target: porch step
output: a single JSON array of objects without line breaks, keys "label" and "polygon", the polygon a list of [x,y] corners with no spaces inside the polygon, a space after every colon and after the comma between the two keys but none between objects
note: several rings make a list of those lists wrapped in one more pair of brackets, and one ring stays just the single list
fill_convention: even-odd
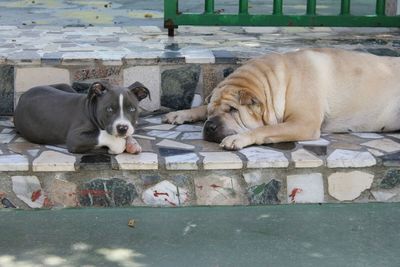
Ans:
[{"label": "porch step", "polygon": [[167,207],[206,205],[247,205],[313,203],[366,202],[396,202],[400,200],[400,133],[381,134],[369,133],[336,134],[324,135],[318,141],[294,142],[250,147],[237,151],[225,151],[216,144],[201,140],[201,124],[176,126],[162,123],[160,115],[141,118],[136,138],[144,150],[139,155],[123,154],[115,156],[107,155],[102,150],[87,154],[71,154],[62,146],[43,146],[30,143],[15,133],[11,119],[0,121],[0,172],[0,194],[3,207],[36,208],[81,207],[160,206]]},{"label": "porch step", "polygon": [[219,82],[247,59],[266,53],[278,53],[306,47],[337,47],[392,56],[400,56],[400,33],[399,29],[303,28],[199,27],[179,27],[176,38],[168,38],[166,31],[155,26],[133,27],[109,27],[67,28],[44,26],[26,27],[0,26],[0,39],[4,40],[0,45],[0,114],[11,115],[20,95],[32,86],[56,83],[70,83],[78,90],[87,87],[79,85],[101,79],[126,86],[138,80],[150,89],[152,100],[144,100],[142,107],[147,111],[141,121],[137,139],[145,151],[139,155],[123,155],[112,156],[99,152],[83,155],[69,154],[64,147],[33,145],[16,135],[10,116],[0,120],[0,189],[1,207],[43,208],[99,206],[103,207],[136,206],[247,205],[264,204],[399,201],[400,197],[400,138],[398,134],[361,134],[325,135],[318,142],[302,143],[289,143],[271,146],[255,146],[236,152],[222,151],[217,144],[201,141],[201,125],[162,125],[159,113],[169,109],[182,109],[201,104],[203,100]]}]

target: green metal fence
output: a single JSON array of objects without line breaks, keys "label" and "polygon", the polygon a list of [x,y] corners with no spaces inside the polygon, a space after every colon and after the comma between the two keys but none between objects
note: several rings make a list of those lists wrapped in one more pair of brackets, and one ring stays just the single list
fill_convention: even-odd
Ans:
[{"label": "green metal fence", "polygon": [[164,0],[164,27],[168,29],[168,36],[174,36],[174,29],[180,25],[237,26],[318,26],[341,27],[400,27],[400,16],[386,16],[385,12],[386,0],[376,0],[376,5],[375,14],[371,15],[359,16],[352,15],[350,5],[351,0],[340,0],[341,7],[339,15],[318,15],[316,12],[317,0],[307,0],[307,2],[304,15],[293,15],[283,14],[283,0],[273,0],[273,9],[272,14],[249,14],[249,0],[238,0],[238,14],[222,14],[214,10],[214,0],[204,0],[204,13],[183,13],[179,11],[179,0]]}]

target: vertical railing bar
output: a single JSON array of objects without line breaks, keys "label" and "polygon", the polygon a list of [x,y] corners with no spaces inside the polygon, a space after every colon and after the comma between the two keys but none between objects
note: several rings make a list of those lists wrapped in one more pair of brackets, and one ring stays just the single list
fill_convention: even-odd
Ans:
[{"label": "vertical railing bar", "polygon": [[377,0],[376,3],[376,15],[380,16],[384,16],[385,14],[385,12],[386,0]]},{"label": "vertical railing bar", "polygon": [[306,14],[309,15],[316,15],[316,0],[307,0],[307,7]]},{"label": "vertical railing bar", "polygon": [[273,3],[273,14],[276,15],[282,15],[283,13],[283,9],[282,0],[274,0]]},{"label": "vertical railing bar", "polygon": [[340,14],[343,15],[350,15],[350,7],[351,5],[350,0],[341,0],[341,9]]},{"label": "vertical railing bar", "polygon": [[248,0],[239,0],[239,14],[248,14]]},{"label": "vertical railing bar", "polygon": [[211,14],[214,13],[214,0],[205,0],[205,13]]}]

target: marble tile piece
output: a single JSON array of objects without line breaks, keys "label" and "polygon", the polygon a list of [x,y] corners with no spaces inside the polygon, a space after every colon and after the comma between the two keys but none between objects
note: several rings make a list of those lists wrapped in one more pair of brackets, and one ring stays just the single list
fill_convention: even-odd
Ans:
[{"label": "marble tile piece", "polygon": [[203,163],[204,169],[241,169],[243,165],[242,161],[241,160],[237,155],[232,152],[201,152],[200,154],[205,157],[204,158]]},{"label": "marble tile piece", "polygon": [[307,168],[318,167],[322,165],[323,164],[323,160],[315,156],[307,151],[303,149],[300,149],[293,152],[292,153],[292,160],[294,161],[296,169],[297,168]]},{"label": "marble tile piece", "polygon": [[10,128],[7,128],[3,129],[0,133],[1,134],[9,134],[14,131],[14,130]]},{"label": "marble tile piece", "polygon": [[66,148],[50,145],[46,145],[45,147],[49,149],[64,153],[69,154],[70,154],[68,150]]},{"label": "marble tile piece", "polygon": [[273,178],[270,182],[266,183],[265,183],[248,188],[248,195],[250,203],[250,204],[255,205],[279,204],[281,202],[278,196],[279,192],[281,188],[281,182],[274,179]]},{"label": "marble tile piece", "polygon": [[368,139],[378,139],[383,138],[383,136],[375,133],[365,133],[359,132],[361,133],[350,133],[353,135],[357,136],[361,138]]},{"label": "marble tile piece", "polygon": [[183,133],[181,139],[182,140],[202,140],[203,138],[202,132],[186,132],[188,133]]},{"label": "marble tile piece", "polygon": [[48,191],[49,197],[55,207],[76,207],[78,204],[77,193],[76,195],[77,189],[77,185],[73,183],[56,178],[52,179],[51,183],[47,189],[46,188],[47,193]]},{"label": "marble tile piece", "polygon": [[340,201],[351,201],[359,197],[361,193],[365,190],[370,188],[373,181],[374,175],[367,173],[359,171],[353,171],[347,173],[343,172],[339,172],[331,174],[328,178],[328,192],[331,196]]},{"label": "marble tile piece", "polygon": [[1,133],[0,136],[0,144],[6,144],[10,143],[10,142],[15,136],[15,134],[5,134]]},{"label": "marble tile piece", "polygon": [[194,180],[195,188],[195,192],[197,200],[197,205],[243,205],[248,204],[248,200],[245,195],[244,189],[240,185],[237,179],[232,178],[225,176],[215,175],[214,174],[207,176],[203,177],[195,177]]},{"label": "marble tile piece", "polygon": [[179,188],[175,185],[168,181],[163,181],[147,189],[143,192],[142,197],[143,202],[148,205],[155,206],[164,206],[175,207],[183,204],[188,201],[189,197],[188,192],[186,189],[179,187]]},{"label": "marble tile piece", "polygon": [[376,159],[368,152],[363,152],[347,150],[338,149],[331,153],[327,159],[327,166],[330,168],[363,167],[367,167],[376,165]]},{"label": "marble tile piece", "polygon": [[393,138],[400,139],[400,133],[396,134],[386,134],[386,136],[395,137]]},{"label": "marble tile piece", "polygon": [[161,124],[157,125],[153,125],[144,127],[141,129],[148,130],[165,130],[167,131],[175,127],[177,125],[167,124]]},{"label": "marble tile piece", "polygon": [[177,131],[184,132],[201,132],[203,128],[203,126],[195,125],[183,124],[178,126],[173,130]]},{"label": "marble tile piece", "polygon": [[171,131],[167,131],[153,130],[148,132],[145,134],[152,136],[162,138],[174,139],[178,137],[181,132]]},{"label": "marble tile piece", "polygon": [[157,140],[156,139],[155,137],[144,136],[146,135],[133,134],[132,137],[139,139],[153,140]]},{"label": "marble tile piece", "polygon": [[379,157],[379,156],[383,156],[384,154],[384,153],[375,149],[372,149],[368,148],[367,151],[371,153],[373,155]]},{"label": "marble tile piece", "polygon": [[291,175],[287,176],[287,189],[288,203],[324,203],[324,188],[322,174],[320,173],[311,173],[307,174]]},{"label": "marble tile piece", "polygon": [[0,126],[7,127],[11,128],[15,126],[14,125],[12,121],[10,120],[0,120]]},{"label": "marble tile piece", "polygon": [[383,202],[390,201],[390,199],[394,198],[397,194],[398,193],[391,191],[393,190],[380,190],[382,191],[371,190],[371,193],[377,201]]},{"label": "marble tile piece", "polygon": [[369,141],[361,144],[362,145],[373,148],[390,153],[400,150],[400,144],[390,139],[388,139],[384,138],[386,139],[381,139]]},{"label": "marble tile piece", "polygon": [[143,152],[136,155],[125,153],[120,154],[116,156],[115,157],[116,160],[119,166],[120,171],[121,170],[145,170],[158,169],[158,158],[157,154],[148,152]]},{"label": "marble tile piece", "polygon": [[281,168],[288,167],[289,163],[288,159],[284,155],[282,152],[274,151],[275,150],[266,149],[259,147],[250,147],[239,150],[241,154],[245,155],[248,160],[247,164],[247,168]]},{"label": "marble tile piece", "polygon": [[155,117],[153,118],[145,118],[144,120],[150,123],[157,124],[161,124],[162,122],[162,118],[160,117]]},{"label": "marble tile piece", "polygon": [[298,142],[299,144],[306,145],[311,145],[326,146],[330,144],[330,142],[328,140],[321,138],[320,139],[311,141],[302,141]]},{"label": "marble tile piece", "polygon": [[45,198],[46,198],[43,191],[39,181],[36,176],[12,176],[12,188],[17,197],[20,199],[30,207],[33,208],[40,208],[43,206]]},{"label": "marble tile piece", "polygon": [[196,148],[192,145],[190,145],[183,143],[175,141],[165,139],[155,144],[158,146],[163,147],[174,148],[181,149],[185,149],[190,150]]},{"label": "marble tile piece", "polygon": [[37,158],[33,160],[32,165],[33,172],[37,172],[41,171],[45,172],[52,171],[75,171],[75,167],[74,165],[76,160],[75,156],[67,155],[63,153],[58,152],[48,150],[50,151],[45,151],[40,154]]},{"label": "marble tile piece", "polygon": [[1,155],[0,158],[0,171],[28,171],[29,169],[29,162],[27,157],[23,155],[19,155],[14,154],[10,155]]},{"label": "marble tile piece", "polygon": [[197,170],[198,168],[197,162],[200,158],[194,153],[187,153],[189,154],[184,154],[172,156],[169,156],[165,157],[166,169],[171,170]]}]

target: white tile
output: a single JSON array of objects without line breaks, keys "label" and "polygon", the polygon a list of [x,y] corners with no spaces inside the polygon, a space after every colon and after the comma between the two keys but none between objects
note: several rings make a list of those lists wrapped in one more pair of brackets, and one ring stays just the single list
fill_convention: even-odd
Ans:
[{"label": "white tile", "polygon": [[243,165],[243,164],[240,158],[235,154],[231,152],[201,152],[200,154],[205,157],[204,158],[203,162],[204,166],[204,169],[241,169]]},{"label": "white tile", "polygon": [[306,145],[315,145],[326,146],[330,144],[330,142],[322,138],[320,138],[320,139],[312,141],[302,141],[298,142],[299,144]]},{"label": "white tile", "polygon": [[162,121],[161,117],[156,117],[152,118],[148,118],[144,119],[146,121],[150,123],[157,124],[161,124],[162,122]]},{"label": "white tile", "polygon": [[33,157],[36,157],[38,154],[40,150],[38,149],[29,149],[31,150],[27,150],[27,153]]},{"label": "white tile", "polygon": [[22,143],[29,142],[27,140],[22,137],[18,137],[18,138],[14,140],[14,142],[18,143]]},{"label": "white tile", "polygon": [[68,155],[58,152],[48,150],[50,151],[45,151],[40,154],[40,156],[33,160],[32,167],[33,171],[37,172],[41,171],[45,172],[52,171],[50,172],[59,171],[75,171],[75,166],[74,166],[76,159],[74,156]]},{"label": "white tile", "polygon": [[388,201],[392,198],[396,196],[397,194],[397,192],[393,192],[392,190],[385,190],[379,191],[371,190],[372,195],[373,195],[376,200],[381,202]]},{"label": "white tile", "polygon": [[156,144],[156,145],[162,147],[174,148],[181,149],[191,149],[189,150],[196,148],[192,145],[190,145],[175,141],[166,139],[165,139]]},{"label": "white tile", "polygon": [[12,121],[8,120],[0,120],[0,126],[7,127],[14,127],[14,125]]},{"label": "white tile", "polygon": [[45,147],[49,149],[65,153],[70,154],[68,150],[66,148],[58,147],[59,146],[46,145]]},{"label": "white tile", "polygon": [[171,131],[165,131],[153,130],[146,133],[148,135],[157,137],[162,138],[174,139],[178,137],[181,132]]},{"label": "white tile", "polygon": [[352,133],[352,135],[359,136],[357,137],[368,139],[378,139],[383,138],[383,136],[375,133]]},{"label": "white tile", "polygon": [[12,130],[14,129],[8,128],[6,128],[2,130],[1,133],[2,134],[8,134],[14,131]]},{"label": "white tile", "polygon": [[162,33],[161,29],[159,27],[155,26],[139,26],[141,30],[145,33]]},{"label": "white tile", "polygon": [[204,64],[211,63],[215,63],[215,59],[214,55],[211,50],[184,50],[183,49],[182,54],[185,58],[186,63]]},{"label": "white tile", "polygon": [[65,69],[48,67],[37,67],[35,68],[17,68],[15,76],[15,92],[24,92],[33,87],[41,85],[46,85],[60,83],[65,83],[70,84],[70,75],[69,70]]},{"label": "white tile", "polygon": [[212,175],[197,177],[194,178],[195,189],[197,204],[200,205],[244,205],[248,204],[248,200],[244,191],[237,179],[231,178],[230,177],[213,174]]},{"label": "white tile", "polygon": [[319,158],[307,151],[303,149],[300,149],[293,152],[292,153],[292,159],[295,164],[296,169],[297,168],[307,168],[318,167],[322,165],[323,164],[323,160]]},{"label": "white tile", "polygon": [[143,152],[136,155],[125,153],[115,156],[116,161],[118,162],[119,168],[119,169],[124,170],[143,170],[158,169],[158,158],[157,154],[153,153],[145,152]]},{"label": "white tile", "polygon": [[180,138],[183,140],[202,140],[203,138],[202,132],[186,132],[188,133],[183,133],[182,137]]},{"label": "white tile", "polygon": [[372,166],[376,165],[376,161],[374,157],[368,152],[362,152],[349,150],[337,149],[332,153],[331,153],[327,159],[327,165],[329,168],[358,167],[365,167]]},{"label": "white tile", "polygon": [[198,168],[197,162],[200,158],[194,153],[187,153],[189,154],[185,154],[170,156],[165,157],[166,169],[173,170],[197,170]]},{"label": "white tile", "polygon": [[346,173],[342,172],[338,172],[333,174],[328,177],[328,191],[330,195],[338,200],[343,201],[350,201],[355,199],[360,196],[363,191],[370,188],[373,181],[374,175],[367,173],[359,171],[354,171]]},{"label": "white tile", "polygon": [[368,148],[367,150],[373,155],[379,157],[379,156],[383,156],[384,154],[383,152],[373,149]]},{"label": "white tile", "polygon": [[29,162],[27,157],[23,155],[18,155],[15,154],[11,155],[1,155],[0,158],[0,171],[28,171],[29,169]]},{"label": "white tile", "polygon": [[144,99],[140,102],[140,106],[147,110],[151,111],[156,110],[160,108],[160,95],[161,81],[160,66],[135,66],[133,67],[127,68],[123,70],[123,85],[127,87],[136,82],[137,81],[141,83],[149,89],[150,93],[150,98],[148,97]]},{"label": "white tile", "polygon": [[15,136],[15,134],[5,134],[1,133],[0,136],[0,144],[6,144],[10,142]]},{"label": "white tile", "polygon": [[192,109],[193,107],[197,107],[203,105],[204,103],[202,96],[199,94],[194,94],[194,95],[191,105]]},{"label": "white tile", "polygon": [[156,138],[154,137],[145,136],[145,135],[134,134],[132,135],[134,138],[141,139],[152,140],[156,140]]},{"label": "white tile", "polygon": [[[36,176],[12,176],[12,186],[13,190],[17,197],[27,204],[30,208],[40,208],[44,205],[45,195],[38,179]],[[33,200],[32,197],[34,195],[36,196]]]},{"label": "white tile", "polygon": [[288,203],[320,203],[324,202],[324,191],[322,174],[318,173],[310,173],[312,174],[289,175],[287,178],[287,189]]},{"label": "white tile", "polygon": [[248,160],[247,164],[247,168],[268,168],[272,167],[279,168],[287,167],[289,164],[289,162],[282,152],[275,151],[270,149],[266,149],[259,147],[250,147],[239,150],[241,154],[245,155]]},{"label": "white tile", "polygon": [[169,130],[175,127],[175,125],[169,124],[158,124],[160,125],[155,125],[143,127],[142,129],[149,130]]},{"label": "white tile", "polygon": [[385,139],[387,138],[383,139],[374,140],[360,144],[362,145],[377,149],[383,151],[391,153],[400,150],[400,144],[390,139]]},{"label": "white tile", "polygon": [[395,138],[400,139],[400,134],[386,134],[386,136],[394,137]]},{"label": "white tile", "polygon": [[185,132],[201,132],[203,128],[203,126],[193,125],[188,124],[185,124],[177,126],[174,130],[176,131]]},{"label": "white tile", "polygon": [[[153,206],[166,206],[172,207],[181,205],[185,203],[189,199],[187,190],[183,188],[179,187],[179,188],[175,185],[168,181],[163,181],[145,190],[142,195],[142,199],[145,204]],[[179,197],[178,194],[178,189],[179,191]]]}]

